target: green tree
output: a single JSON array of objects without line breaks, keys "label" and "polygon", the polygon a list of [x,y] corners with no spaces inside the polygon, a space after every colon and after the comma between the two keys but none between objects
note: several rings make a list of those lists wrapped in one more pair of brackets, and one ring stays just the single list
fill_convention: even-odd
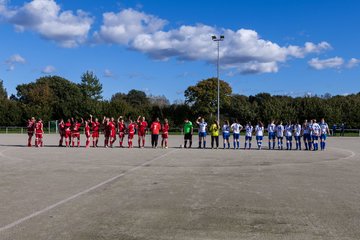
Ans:
[{"label": "green tree", "polygon": [[92,100],[98,101],[102,99],[102,94],[103,90],[102,89],[102,85],[100,82],[100,81],[96,75],[91,71],[86,71],[81,77],[81,79],[80,88],[85,97]]},{"label": "green tree", "polygon": [[[199,82],[194,86],[188,87],[185,91],[185,103],[190,104],[194,110],[198,114],[211,115],[216,113],[217,109],[217,78],[209,78]],[[232,89],[228,83],[224,81],[220,80],[220,109],[225,109],[230,103],[231,96],[232,92]]]},{"label": "green tree", "polygon": [[3,85],[3,80],[0,79],[0,99],[7,99],[7,92]]}]

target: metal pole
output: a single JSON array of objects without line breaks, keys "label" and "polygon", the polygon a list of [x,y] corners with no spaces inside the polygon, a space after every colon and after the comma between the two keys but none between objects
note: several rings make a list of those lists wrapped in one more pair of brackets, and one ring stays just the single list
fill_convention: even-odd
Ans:
[{"label": "metal pole", "polygon": [[219,62],[220,54],[219,56],[220,45],[220,41],[217,41],[217,49],[218,53],[217,60],[217,106],[218,104],[217,109],[217,120],[219,124],[220,122],[220,88],[219,71]]}]

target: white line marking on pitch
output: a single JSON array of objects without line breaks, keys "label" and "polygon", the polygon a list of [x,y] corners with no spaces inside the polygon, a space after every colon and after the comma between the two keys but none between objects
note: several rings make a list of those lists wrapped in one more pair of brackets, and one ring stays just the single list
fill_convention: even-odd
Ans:
[{"label": "white line marking on pitch", "polygon": [[17,220],[0,228],[0,232],[2,232],[9,229],[14,227],[28,220],[44,213],[59,206],[68,202],[78,197],[96,189],[101,187],[122,177],[129,173],[134,171],[152,162],[162,158],[176,151],[178,151],[178,149],[176,149],[169,152],[163,154],[151,160],[149,160],[135,167],[128,170],[123,173],[104,181],[98,184],[80,192],[67,198],[49,206],[43,209],[33,213],[27,216]]},{"label": "white line marking on pitch", "polygon": [[355,152],[348,149],[344,149],[333,147],[329,147],[329,149],[334,149],[339,151],[339,150],[341,151],[350,153],[350,154],[349,156],[337,159],[338,160],[346,160],[354,157],[355,155],[356,157],[356,153]]}]

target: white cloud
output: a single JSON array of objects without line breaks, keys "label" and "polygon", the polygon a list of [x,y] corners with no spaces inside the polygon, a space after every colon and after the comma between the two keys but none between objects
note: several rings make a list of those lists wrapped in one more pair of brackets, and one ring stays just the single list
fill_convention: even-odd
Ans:
[{"label": "white cloud", "polygon": [[114,74],[112,73],[113,72],[108,69],[105,69],[104,72],[103,76],[109,78],[113,78],[114,76]]},{"label": "white cloud", "polygon": [[20,7],[8,7],[5,0],[1,0],[0,5],[0,16],[7,22],[14,24],[16,30],[20,32],[27,30],[30,30],[38,33],[42,37],[46,39],[52,40],[64,47],[75,47],[85,42],[93,21],[89,14],[81,10],[77,10],[75,14],[71,11],[62,11],[60,6],[53,0],[33,0]]},{"label": "white cloud", "polygon": [[353,68],[358,66],[360,62],[360,59],[352,58],[348,61],[347,66],[347,68]]},{"label": "white cloud", "polygon": [[6,66],[7,64],[7,69],[8,71],[12,71],[15,70],[16,63],[17,64],[25,64],[26,62],[25,57],[24,59],[21,55],[17,54],[15,54],[11,56],[5,61]]},{"label": "white cloud", "polygon": [[166,23],[166,21],[159,18],[155,16],[146,14],[132,9],[125,9],[118,13],[108,12],[103,14],[103,24],[100,29],[100,31],[95,33],[95,38],[100,41],[103,41],[108,43],[127,44],[137,36],[144,33],[153,33],[163,28]]},{"label": "white cloud", "polygon": [[174,29],[164,30],[166,21],[155,16],[151,15],[131,9],[127,9],[116,13],[109,12],[103,15],[103,24],[99,32],[94,34],[97,39],[107,43],[113,43],[123,45],[131,49],[142,52],[154,59],[162,60],[166,60],[173,57],[182,60],[201,60],[210,63],[214,63],[217,57],[216,44],[211,40],[211,36],[221,34],[225,36],[225,41],[221,42],[220,52],[221,62],[221,67],[226,69],[233,68],[238,72],[245,73],[253,73],[276,72],[279,70],[279,64],[287,61],[291,58],[303,58],[307,55],[313,53],[318,53],[332,48],[328,42],[322,42],[318,44],[308,42],[301,46],[281,46],[276,43],[261,38],[256,31],[248,29],[240,29],[236,31],[229,29],[219,29],[211,26],[198,24],[194,26],[184,25]]},{"label": "white cloud", "polygon": [[56,72],[56,68],[53,66],[49,65],[45,67],[44,67],[41,72],[44,74],[50,74]]}]

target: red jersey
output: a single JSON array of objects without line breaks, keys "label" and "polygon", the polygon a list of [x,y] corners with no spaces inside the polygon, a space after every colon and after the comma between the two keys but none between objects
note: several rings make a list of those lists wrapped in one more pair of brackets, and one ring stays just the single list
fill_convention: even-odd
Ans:
[{"label": "red jersey", "polygon": [[27,124],[27,129],[28,133],[33,133],[34,132],[36,123],[33,121],[29,120]]},{"label": "red jersey", "polygon": [[163,123],[162,129],[162,133],[167,134],[169,130],[169,124],[165,123],[164,125]]},{"label": "red jersey", "polygon": [[99,132],[100,126],[100,122],[91,122],[92,127],[92,131],[95,132]]},{"label": "red jersey", "polygon": [[124,132],[125,132],[126,127],[125,124],[124,124],[120,122],[119,121],[118,126],[119,133]]},{"label": "red jersey", "polygon": [[138,128],[139,132],[144,133],[145,133],[147,126],[148,128],[148,123],[145,121],[138,121]]},{"label": "red jersey", "polygon": [[80,128],[82,124],[80,123],[74,123],[73,128],[74,129],[72,129],[74,133],[79,133],[80,132]]},{"label": "red jersey", "polygon": [[137,125],[135,123],[131,123],[130,125],[129,123],[128,130],[129,134],[134,134],[135,132],[136,127],[137,129]]},{"label": "red jersey", "polygon": [[158,122],[153,122],[151,126],[151,130],[152,134],[159,134],[159,133],[161,129],[161,124]]},{"label": "red jersey", "polygon": [[70,131],[71,125],[71,123],[70,122],[66,122],[65,125],[65,131]]},{"label": "red jersey", "polygon": [[35,129],[37,134],[42,133],[43,133],[43,123],[41,122],[37,122],[35,125]]},{"label": "red jersey", "polygon": [[86,136],[90,136],[90,127],[91,126],[87,125],[85,127],[85,134]]}]

